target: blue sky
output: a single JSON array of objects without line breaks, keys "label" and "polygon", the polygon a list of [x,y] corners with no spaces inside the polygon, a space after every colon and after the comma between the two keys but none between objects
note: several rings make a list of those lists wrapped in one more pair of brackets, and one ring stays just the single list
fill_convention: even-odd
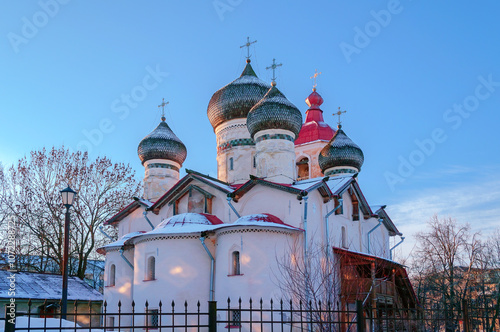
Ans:
[{"label": "blue sky", "polygon": [[314,2],[242,0],[190,1],[110,1],[43,0],[1,3],[0,14],[0,160],[5,167],[10,165],[33,149],[62,145],[88,149],[92,156],[105,155],[116,161],[130,163],[142,179],[143,169],[136,154],[138,142],[157,125],[159,118],[157,107],[163,97],[171,103],[167,108],[167,122],[189,149],[184,167],[216,175],[216,147],[215,136],[206,116],[208,101],[214,92],[237,77],[243,69],[245,51],[239,48],[249,36],[258,42],[251,47],[252,65],[261,79],[271,81],[271,73],[264,69],[275,59],[284,65],[277,70],[277,86],[303,113],[308,108],[304,102],[313,87],[310,78],[316,68],[323,73],[318,80],[318,91],[325,101],[322,107],[327,122],[336,127],[336,119],[331,115],[340,106],[349,112],[343,117],[343,129],[364,151],[365,163],[358,179],[370,204],[386,204],[400,230],[409,236],[404,251],[412,248],[411,234],[418,229],[435,213],[471,223],[474,229],[486,234],[500,223],[500,162],[498,130],[500,101],[500,47],[498,41],[500,3],[492,1],[477,3],[458,1],[451,3],[412,1],[318,1]]}]

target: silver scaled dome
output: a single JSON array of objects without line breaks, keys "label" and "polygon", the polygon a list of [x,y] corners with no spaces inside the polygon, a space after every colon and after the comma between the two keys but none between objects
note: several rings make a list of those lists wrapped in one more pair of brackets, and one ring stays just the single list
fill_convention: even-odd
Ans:
[{"label": "silver scaled dome", "polygon": [[288,130],[294,133],[296,139],[297,137],[302,125],[302,114],[295,105],[293,105],[276,87],[274,83],[273,85],[265,95],[249,112],[247,118],[247,126],[252,138],[258,131],[269,129],[281,129]]},{"label": "silver scaled dome", "polygon": [[353,167],[360,171],[364,161],[364,156],[362,150],[344,133],[340,125],[333,137],[325,147],[321,151],[318,157],[318,162],[323,174],[328,168],[346,166]]},{"label": "silver scaled dome", "polygon": [[214,93],[208,105],[207,114],[210,122],[214,129],[221,124],[229,120],[240,118],[246,118],[249,111],[263,97],[271,86],[258,78],[250,64],[249,58],[245,67],[240,77],[225,86]]},{"label": "silver scaled dome", "polygon": [[174,161],[181,165],[185,160],[187,155],[187,151],[185,146],[182,142],[173,132],[167,124],[162,116],[162,120],[158,126],[148,135],[141,140],[138,147],[138,155],[143,165],[147,161],[153,159],[164,159]]}]

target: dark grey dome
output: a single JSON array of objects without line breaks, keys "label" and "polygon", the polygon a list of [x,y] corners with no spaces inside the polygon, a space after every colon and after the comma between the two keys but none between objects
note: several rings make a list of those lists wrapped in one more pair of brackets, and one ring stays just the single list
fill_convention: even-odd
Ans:
[{"label": "dark grey dome", "polygon": [[138,147],[138,155],[142,163],[152,159],[164,159],[173,161],[178,163],[181,165],[185,160],[187,155],[187,151],[185,146],[182,142],[173,132],[162,117],[162,120],[158,126],[148,135],[141,140]]},{"label": "dark grey dome", "polygon": [[270,87],[269,84],[259,79],[256,75],[248,60],[245,68],[240,77],[225,86],[214,93],[209,103],[207,110],[207,114],[210,122],[215,130],[218,125],[232,119],[242,118],[246,118],[249,111],[263,97]]},{"label": "dark grey dome", "polygon": [[247,118],[247,126],[252,138],[259,131],[267,129],[281,129],[288,130],[294,133],[296,139],[297,137],[302,125],[302,113],[273,85],[265,95],[249,112]]},{"label": "dark grey dome", "polygon": [[348,166],[356,168],[359,172],[364,161],[364,156],[362,151],[344,132],[340,127],[329,142],[321,151],[318,158],[319,165],[323,173],[328,169],[334,167]]}]

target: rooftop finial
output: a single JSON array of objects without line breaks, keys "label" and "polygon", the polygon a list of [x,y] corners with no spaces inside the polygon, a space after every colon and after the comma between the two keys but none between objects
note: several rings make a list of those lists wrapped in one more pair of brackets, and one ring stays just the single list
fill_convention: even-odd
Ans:
[{"label": "rooftop finial", "polygon": [[247,47],[247,54],[246,58],[247,58],[246,62],[249,63],[250,63],[250,45],[257,42],[257,40],[250,42],[250,38],[248,37],[247,36],[247,41],[245,45],[240,46],[240,48]]},{"label": "rooftop finial", "polygon": [[319,74],[316,68],[315,70],[315,74],[309,78],[313,79],[313,91],[316,91],[317,83],[317,77],[321,74],[323,73],[319,72]]},{"label": "rooftop finial", "polygon": [[345,109],[344,111],[341,111],[340,107],[338,107],[338,112],[337,112],[332,115],[338,115],[339,119],[338,120],[338,128],[339,130],[342,126],[341,125],[341,115],[344,113],[346,113]]},{"label": "rooftop finial", "polygon": [[164,121],[166,120],[165,116],[165,112],[164,110],[165,106],[169,104],[168,100],[166,103],[164,100],[164,98],[162,98],[162,104],[158,105],[158,108],[162,107],[162,115],[161,120]]},{"label": "rooftop finial", "polygon": [[274,86],[276,85],[276,81],[275,71],[277,67],[282,66],[282,64],[276,64],[274,57],[273,60],[273,64],[270,66],[265,68],[268,69],[266,70],[272,69],[273,72],[272,83],[271,85]]}]

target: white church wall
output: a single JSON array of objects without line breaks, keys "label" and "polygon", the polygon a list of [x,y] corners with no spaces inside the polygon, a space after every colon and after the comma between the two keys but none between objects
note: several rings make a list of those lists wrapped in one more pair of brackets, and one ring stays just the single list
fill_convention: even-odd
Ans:
[{"label": "white church wall", "polygon": [[[105,282],[104,293],[104,298],[107,302],[107,312],[118,312],[118,302],[121,301],[121,310],[124,312],[130,312],[132,307],[131,305],[133,293],[134,275],[132,269],[124,260],[118,250],[115,250],[106,252],[105,269],[105,273],[104,278]],[[134,249],[124,250],[124,255],[130,262],[134,261]],[[122,325],[128,324],[132,323],[130,317],[122,316]],[[111,266],[115,265],[114,280],[114,284],[111,279]],[[118,322],[116,318],[114,322]]]},{"label": "white church wall", "polygon": [[[276,278],[279,277],[278,260],[287,253],[288,244],[293,242],[291,231],[276,229],[266,231],[258,227],[254,229],[238,227],[217,231],[218,244],[216,255],[216,300],[225,304],[229,296],[236,307],[239,296],[246,304],[250,297],[256,302],[262,297],[265,301],[280,298],[281,294],[276,283]],[[232,257],[233,251],[238,251],[240,260],[240,275],[233,274]]]},{"label": "white church wall", "polygon": [[243,216],[252,214],[267,213],[271,214],[281,219],[283,222],[295,227],[301,227],[303,215],[303,207],[304,201],[298,201],[295,195],[285,192],[260,185],[258,185],[240,199],[238,203],[232,203],[240,215]]},{"label": "white church wall", "polygon": [[[147,299],[151,303],[156,304],[161,300],[164,304],[169,305],[173,299],[181,306],[186,301],[192,306],[198,301],[208,301],[209,295],[210,267],[210,260],[199,239],[199,235],[165,235],[165,236],[136,243],[135,277],[134,292],[134,298],[137,303],[144,304]],[[148,256],[155,256],[155,280],[145,281],[147,261]],[[204,242],[213,250],[213,242],[208,239]]]},{"label": "white church wall", "polygon": [[[144,207],[140,207],[128,215],[119,222],[118,231],[118,239],[125,235],[133,232],[144,231],[149,231],[152,229],[144,217],[143,212],[145,211]],[[148,217],[153,224],[153,225],[157,225],[159,222],[154,214],[148,211]]]}]

